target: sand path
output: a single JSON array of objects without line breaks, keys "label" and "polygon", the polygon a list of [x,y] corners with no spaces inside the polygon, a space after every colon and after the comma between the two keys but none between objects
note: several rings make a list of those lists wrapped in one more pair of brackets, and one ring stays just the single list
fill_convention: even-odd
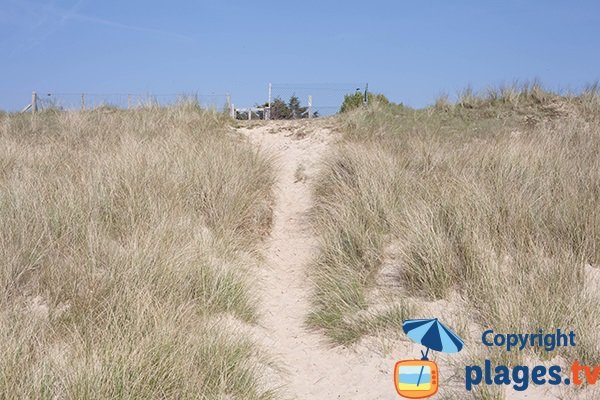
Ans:
[{"label": "sand path", "polygon": [[327,150],[336,137],[326,120],[308,121],[274,121],[238,128],[251,142],[277,157],[278,181],[275,194],[274,219],[271,235],[266,244],[266,266],[260,271],[262,306],[263,316],[258,340],[274,355],[284,368],[285,392],[288,398],[302,399],[398,399],[392,380],[394,360],[362,346],[355,346],[351,349],[329,345],[322,334],[308,330],[303,322],[309,311],[309,297],[311,285],[307,272],[307,267],[317,251],[317,239],[308,224],[307,213],[313,204],[308,183],[314,176],[318,161]]},{"label": "sand path", "polygon": [[[283,368],[284,393],[288,399],[357,399],[362,400],[399,399],[392,378],[395,360],[413,358],[419,354],[420,346],[405,342],[392,344],[389,355],[381,354],[381,343],[367,347],[368,339],[350,348],[332,346],[321,333],[308,330],[304,322],[310,308],[309,299],[311,284],[307,268],[317,253],[318,239],[310,227],[307,214],[313,203],[309,184],[316,174],[319,161],[338,138],[333,126],[325,119],[306,121],[269,121],[238,128],[239,132],[248,137],[251,142],[276,157],[278,180],[275,191],[274,217],[271,235],[266,242],[265,265],[259,272],[262,319],[256,334],[258,340]],[[561,396],[561,391],[550,393],[557,387],[531,386],[526,392],[519,392],[506,388],[506,398],[510,400],[571,398]],[[431,302],[424,311],[427,315],[440,315],[447,302]],[[452,369],[441,359],[437,361],[448,376]],[[577,398],[598,398],[593,392],[591,397],[581,395]],[[451,389],[449,382],[439,389]],[[272,383],[276,386],[282,379],[278,377]],[[456,393],[463,393],[462,382]]]}]

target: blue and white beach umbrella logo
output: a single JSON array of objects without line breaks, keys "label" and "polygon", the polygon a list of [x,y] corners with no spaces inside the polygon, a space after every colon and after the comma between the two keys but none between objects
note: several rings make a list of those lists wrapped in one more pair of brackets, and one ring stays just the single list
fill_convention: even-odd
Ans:
[{"label": "blue and white beach umbrella logo", "polygon": [[436,319],[422,319],[404,320],[403,325],[403,330],[411,340],[426,347],[426,351],[421,351],[421,360],[404,360],[396,363],[394,371],[394,381],[396,389],[399,395],[406,398],[419,399],[430,397],[437,393],[439,381],[437,364],[428,358],[430,350],[447,353],[455,353],[461,351],[465,342],[454,332]]}]

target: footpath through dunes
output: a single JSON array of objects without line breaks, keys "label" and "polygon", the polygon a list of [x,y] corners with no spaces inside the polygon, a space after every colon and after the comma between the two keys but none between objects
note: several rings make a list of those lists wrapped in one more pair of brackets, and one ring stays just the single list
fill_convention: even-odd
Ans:
[{"label": "footpath through dunes", "polygon": [[304,322],[309,310],[309,297],[312,286],[307,271],[309,264],[317,252],[317,239],[310,227],[307,214],[312,205],[311,191],[308,183],[315,173],[318,161],[337,138],[332,125],[327,119],[297,121],[275,121],[263,122],[238,128],[253,143],[275,156],[278,175],[274,203],[274,217],[271,235],[266,244],[265,266],[259,272],[262,302],[261,311],[263,316],[258,334],[258,341],[269,350],[284,369],[285,398],[308,399],[392,399],[397,397],[392,380],[394,360],[391,356],[385,357],[365,347],[332,347],[319,332],[309,331]]}]

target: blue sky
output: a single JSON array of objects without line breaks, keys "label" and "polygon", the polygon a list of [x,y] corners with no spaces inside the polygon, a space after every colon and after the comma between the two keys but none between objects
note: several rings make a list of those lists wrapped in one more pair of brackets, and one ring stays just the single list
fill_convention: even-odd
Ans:
[{"label": "blue sky", "polygon": [[600,1],[344,1],[190,1],[124,1],[60,0],[41,2],[30,0],[0,0],[0,109],[16,110],[27,104],[32,90],[41,92],[136,93],[231,93],[235,104],[249,106],[267,99],[267,82],[331,84],[343,82],[368,82],[371,89],[385,94],[392,100],[415,106],[430,104],[441,92],[453,96],[468,85],[480,90],[487,86],[539,78],[545,85],[554,90],[576,90],[600,78]]}]

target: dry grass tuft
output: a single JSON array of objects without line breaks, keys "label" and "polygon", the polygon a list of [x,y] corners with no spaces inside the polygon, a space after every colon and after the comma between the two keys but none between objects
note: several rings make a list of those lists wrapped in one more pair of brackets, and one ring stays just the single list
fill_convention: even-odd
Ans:
[{"label": "dry grass tuft", "polygon": [[[502,93],[502,101],[511,103],[510,109],[467,92],[462,100],[473,105],[415,110],[398,107],[374,107],[350,113],[340,123],[347,140],[325,161],[320,179],[315,186],[317,204],[313,221],[322,238],[319,258],[313,269],[316,285],[310,322],[321,329],[335,341],[348,342],[347,336],[340,335],[340,325],[371,308],[366,298],[375,285],[386,247],[392,244],[399,255],[395,268],[401,290],[394,295],[399,304],[449,298],[455,292],[470,305],[461,312],[474,323],[504,332],[532,332],[559,327],[576,330],[580,343],[571,351],[581,360],[597,360],[600,356],[595,323],[600,308],[595,290],[587,290],[585,284],[590,278],[588,265],[600,266],[600,129],[600,109],[595,88],[577,97],[561,98],[533,86],[526,91]],[[549,113],[544,107],[550,104],[567,104],[570,112],[562,114]],[[529,114],[539,119],[534,125],[527,123]],[[368,331],[350,335],[354,341]],[[398,323],[390,319],[390,326],[397,327]]]},{"label": "dry grass tuft", "polygon": [[257,318],[249,268],[255,261],[257,243],[269,228],[271,216],[269,204],[274,176],[270,160],[227,130],[227,121],[221,116],[184,103],[178,107],[67,113],[50,111],[34,115],[4,115],[0,117],[0,340],[1,361],[0,392],[21,398],[213,398],[268,399],[276,394],[263,383],[263,373],[269,362],[256,346],[222,321],[232,318],[250,324]]}]

